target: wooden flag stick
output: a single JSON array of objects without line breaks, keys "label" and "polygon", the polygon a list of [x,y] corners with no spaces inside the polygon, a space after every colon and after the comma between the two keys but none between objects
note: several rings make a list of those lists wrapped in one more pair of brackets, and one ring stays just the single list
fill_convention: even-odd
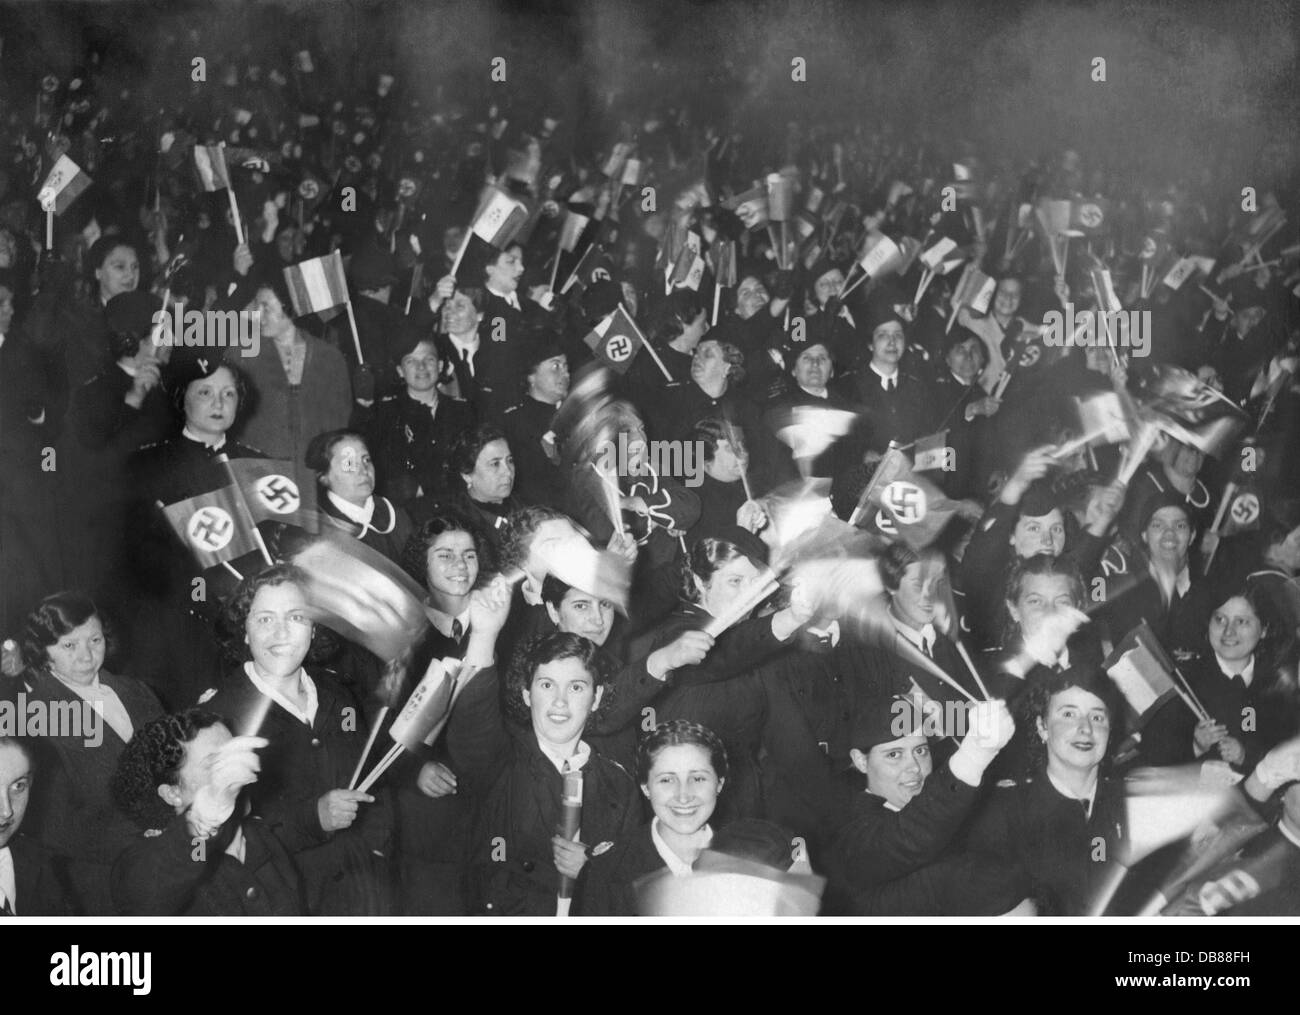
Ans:
[{"label": "wooden flag stick", "polygon": [[238,580],[242,582],[245,579],[243,575],[227,561],[223,561],[222,566]]},{"label": "wooden flag stick", "polygon": [[921,299],[934,277],[934,271],[928,268],[924,268],[914,297],[913,304],[919,306]]},{"label": "wooden flag stick", "polygon": [[471,222],[471,227],[467,229],[449,274],[455,276],[469,245],[473,231]]},{"label": "wooden flag stick", "polygon": [[991,700],[991,696],[987,688],[984,684],[968,652],[963,643],[959,639],[955,639],[954,643],[960,656],[975,680],[977,685],[984,696],[985,700]]},{"label": "wooden flag stick", "polygon": [[553,293],[557,280],[560,262],[563,249],[563,235],[564,229],[562,224],[556,247],[555,260],[550,279],[550,288]]},{"label": "wooden flag stick", "polygon": [[413,270],[412,278],[405,303],[404,312],[404,316],[410,316],[413,298],[422,281],[423,263],[417,261]]},{"label": "wooden flag stick", "polygon": [[46,250],[48,255],[53,256],[54,240],[54,210],[52,206],[46,209]]},{"label": "wooden flag stick", "polygon": [[718,322],[720,303],[720,299],[721,285],[715,278],[715,286],[712,315],[711,322],[712,326],[716,326]]},{"label": "wooden flag stick", "polygon": [[674,379],[661,359],[649,341],[643,338],[643,346],[661,371],[668,382],[672,383]]},{"label": "wooden flag stick", "polygon": [[714,617],[704,629],[710,636],[716,638],[743,618],[780,587],[775,578],[771,578],[756,587],[753,591],[743,596],[720,616]]},{"label": "wooden flag stick", "polygon": [[239,245],[245,244],[245,234],[236,198],[233,187],[233,182],[227,188],[228,197],[232,214],[232,218],[237,237],[237,241]]},{"label": "wooden flag stick", "polygon": [[384,756],[361,784],[356,789],[363,793],[367,793],[374,784],[392,764],[396,761],[403,751],[403,747],[400,743],[394,745]]},{"label": "wooden flag stick", "polygon": [[1207,720],[1211,717],[1208,711],[1199,700],[1192,689],[1189,683],[1176,665],[1173,669],[1176,686],[1180,685],[1193,706],[1193,710],[1198,712],[1201,718]]},{"label": "wooden flag stick", "polygon": [[364,361],[359,336],[352,305],[349,299],[345,305],[359,365],[364,365]]},{"label": "wooden flag stick", "polygon": [[384,720],[389,710],[389,706],[385,705],[379,710],[362,753],[358,760],[347,787],[349,790],[354,789],[362,771],[365,762],[369,756]]}]

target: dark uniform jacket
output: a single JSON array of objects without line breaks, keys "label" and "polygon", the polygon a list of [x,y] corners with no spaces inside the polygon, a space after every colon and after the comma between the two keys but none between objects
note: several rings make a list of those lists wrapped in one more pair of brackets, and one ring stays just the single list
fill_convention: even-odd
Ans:
[{"label": "dark uniform jacket", "polygon": [[545,435],[552,432],[552,448],[556,447],[553,427],[557,406],[526,396],[521,402],[506,410],[504,417],[504,428],[508,444],[515,463],[516,475],[513,495],[525,505],[542,505],[555,507],[561,504],[565,495],[565,480],[559,464],[547,455],[543,441]]},{"label": "dark uniform jacket", "polygon": [[864,414],[857,442],[864,450],[872,450],[883,454],[891,441],[908,444],[934,431],[936,399],[932,386],[921,378],[900,369],[895,376],[893,391],[886,392],[882,386],[881,377],[866,364],[854,376],[840,380],[839,391],[843,396],[858,404]]},{"label": "dark uniform jacket", "polygon": [[435,407],[417,401],[403,391],[380,399],[369,418],[362,423],[376,466],[379,491],[401,507],[419,496],[444,496],[448,493],[446,464],[451,445],[460,433],[473,428],[475,419],[472,407],[463,400],[440,394]]},{"label": "dark uniform jacket", "polygon": [[[261,735],[271,742],[259,754],[262,766],[258,781],[246,791],[253,810],[282,841],[299,841],[299,830],[315,826],[318,844],[295,854],[305,882],[308,910],[313,915],[387,915],[392,905],[387,856],[391,852],[392,818],[383,781],[372,793],[377,801],[361,805],[356,823],[344,830],[328,834],[320,827],[316,809],[319,798],[330,790],[347,787],[368,735],[359,706],[335,680],[318,671],[308,671],[317,689],[318,705],[314,723],[310,727],[264,696],[240,669],[230,673],[221,687],[199,701],[205,708],[225,718],[235,735]],[[378,749],[380,741],[367,764],[372,766],[383,755]]]},{"label": "dark uniform jacket", "polygon": [[72,884],[65,859],[57,856],[37,840],[20,832],[11,838],[7,844],[13,864],[15,879],[16,899],[10,901],[16,916],[66,917],[79,914],[76,891]]},{"label": "dark uniform jacket", "polygon": [[[554,867],[551,839],[561,827],[562,774],[541,750],[532,731],[507,727],[500,711],[498,674],[494,666],[475,675],[457,700],[447,732],[447,745],[458,780],[458,793],[470,793],[475,807],[469,849],[470,912],[478,915],[555,916],[560,876]],[[640,823],[639,795],[628,772],[593,749],[583,769],[583,798],[580,838],[592,853],[576,884],[571,914],[583,915],[584,888],[595,864],[603,863],[612,846],[634,835]]]},{"label": "dark uniform jacket", "polygon": [[1123,782],[1100,777],[1090,817],[1081,802],[1061,795],[1042,771],[1028,781],[999,783],[980,813],[968,841],[969,848],[995,862],[1009,859],[1028,881],[1030,894],[1037,904],[1039,915],[1083,916],[1099,903],[1117,862],[1123,863],[1127,842]]},{"label": "dark uniform jacket", "polygon": [[[202,843],[202,851],[196,845],[184,817],[179,815],[164,829],[145,832],[119,857],[112,871],[113,899],[121,916],[307,916],[301,878],[289,850],[319,840],[320,830],[301,829],[284,843],[258,816],[228,820],[218,834]],[[242,825],[246,853],[242,862],[224,852]],[[280,825],[282,833],[289,834],[288,827]]]}]

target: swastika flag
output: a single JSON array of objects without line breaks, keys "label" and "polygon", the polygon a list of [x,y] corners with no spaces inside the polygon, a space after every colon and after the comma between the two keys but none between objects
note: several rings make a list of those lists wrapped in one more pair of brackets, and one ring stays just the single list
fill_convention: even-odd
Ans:
[{"label": "swastika flag", "polygon": [[238,490],[231,485],[217,490],[165,506],[164,513],[180,539],[193,554],[199,565],[205,569],[258,550],[252,521],[247,511],[240,502]]},{"label": "swastika flag", "polygon": [[[906,453],[892,446],[886,452],[861,497],[858,510],[854,512],[853,523],[861,525],[874,521],[875,527],[889,535],[896,535],[915,549],[931,544],[956,512],[956,504],[945,496],[935,485],[915,473]],[[871,512],[864,510],[868,504],[878,509],[873,519]]]},{"label": "swastika flag", "polygon": [[256,522],[273,521],[299,526],[312,532],[319,531],[319,518],[316,512],[315,485],[300,482],[292,462],[272,459],[242,458],[229,461],[229,468],[239,484],[250,513]]},{"label": "swastika flag", "polygon": [[626,373],[635,357],[645,343],[644,337],[624,307],[620,306],[603,320],[583,339],[598,358],[620,374]]}]

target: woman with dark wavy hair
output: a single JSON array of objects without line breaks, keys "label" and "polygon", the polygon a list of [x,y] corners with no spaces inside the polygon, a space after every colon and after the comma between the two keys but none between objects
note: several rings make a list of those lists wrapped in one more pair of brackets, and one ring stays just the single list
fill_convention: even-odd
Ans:
[{"label": "woman with dark wavy hair", "polygon": [[638,915],[636,881],[661,870],[671,870],[676,876],[689,876],[700,853],[709,846],[714,836],[710,822],[729,775],[726,747],[712,730],[687,720],[679,719],[660,724],[642,738],[637,753],[636,780],[653,813],[651,820],[634,838],[619,844],[608,862],[597,868],[588,890],[585,915]]},{"label": "woman with dark wavy hair", "polygon": [[391,817],[386,802],[375,804],[384,793],[368,794],[347,788],[368,733],[356,701],[332,673],[305,667],[315,628],[305,594],[306,578],[294,565],[278,564],[244,580],[226,605],[225,627],[230,636],[229,653],[242,663],[216,688],[199,698],[200,705],[228,718],[236,735],[262,735],[270,742],[262,752],[262,773],[248,794],[255,813],[263,817],[273,831],[314,826],[318,847],[302,852],[298,859],[306,883],[308,908],[313,915],[382,915],[388,911],[386,854],[390,847]]},{"label": "woman with dark wavy hair", "polygon": [[301,879],[289,851],[314,844],[317,830],[307,827],[270,826],[249,811],[243,789],[257,781],[260,764],[257,751],[268,743],[263,737],[233,737],[220,715],[196,708],[159,718],[144,726],[120,759],[111,787],[119,807],[136,822],[142,834],[120,855],[112,870],[112,894],[118,912],[124,915],[185,916],[306,916]]},{"label": "woman with dark wavy hair", "polygon": [[69,872],[87,914],[112,915],[107,890],[107,867],[132,837],[131,825],[114,808],[109,787],[117,761],[139,728],[163,712],[158,700],[147,686],[129,677],[116,675],[103,668],[110,640],[102,616],[89,598],[79,592],[61,592],[44,599],[27,618],[22,637],[29,701],[45,702],[53,713],[82,720],[64,729],[50,729],[44,739],[54,760],[41,784],[32,832],[54,852],[70,858]]},{"label": "woman with dark wavy hair", "polygon": [[1101,668],[1083,665],[1035,679],[1024,697],[1017,724],[1031,728],[1027,778],[1000,782],[977,821],[968,844],[998,864],[1012,859],[1018,875],[1027,878],[1039,915],[1083,917],[1102,904],[1116,862],[1123,862],[1127,838],[1123,781],[1108,774],[1112,748],[1121,741],[1123,708],[1117,689]]}]

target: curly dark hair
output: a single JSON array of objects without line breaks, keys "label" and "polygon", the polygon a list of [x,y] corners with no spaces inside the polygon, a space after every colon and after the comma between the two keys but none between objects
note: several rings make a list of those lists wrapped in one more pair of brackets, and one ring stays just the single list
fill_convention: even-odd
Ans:
[{"label": "curly dark hair", "polygon": [[569,516],[558,510],[544,505],[534,505],[510,513],[504,533],[499,554],[501,569],[507,570],[513,567],[523,568],[527,562],[531,540],[542,524],[548,521],[561,520],[573,523]]},{"label": "curly dark hair", "polygon": [[[259,573],[245,578],[225,601],[222,611],[219,628],[226,653],[232,661],[242,663],[252,658],[244,639],[246,621],[256,594],[264,587],[286,584],[295,584],[305,589],[308,584],[308,579],[305,573],[295,565],[287,563],[279,563],[265,569]],[[317,635],[313,630],[313,646]]]},{"label": "curly dark hair", "polygon": [[1053,672],[1041,679],[1036,675],[1031,680],[1020,700],[1016,718],[1019,725],[1028,732],[1025,756],[1027,775],[1034,777],[1043,775],[1047,762],[1046,745],[1038,734],[1036,719],[1047,720],[1051,699],[1056,695],[1075,686],[1097,697],[1105,704],[1110,722],[1108,744],[1101,765],[1102,772],[1106,771],[1124,734],[1125,709],[1122,697],[1116,685],[1099,666],[1080,664],[1060,672]]},{"label": "curly dark hair", "polygon": [[[577,659],[590,674],[595,687],[604,687],[612,681],[613,665],[608,655],[587,638],[578,635],[555,631],[533,637],[517,648],[508,669],[505,697],[505,710],[508,717],[526,728],[530,725],[531,717],[523,699],[523,691],[529,688],[538,669],[547,663],[569,658]],[[604,713],[610,707],[612,695],[607,691],[596,714]]]},{"label": "curly dark hair", "polygon": [[428,519],[411,534],[404,546],[399,563],[403,570],[427,590],[428,552],[430,547],[439,536],[447,532],[465,532],[473,539],[476,551],[483,557],[484,535],[465,514],[453,509],[444,509]]},{"label": "curly dark hair", "polygon": [[697,605],[701,604],[701,594],[693,579],[697,578],[706,585],[716,572],[730,562],[747,555],[730,541],[712,537],[703,537],[694,544],[688,557],[681,562],[679,576],[679,593],[683,600]]},{"label": "curly dark hair", "polygon": [[201,730],[225,723],[225,718],[201,708],[191,708],[182,712],[157,718],[138,729],[120,757],[110,785],[111,795],[118,807],[143,829],[164,828],[176,816],[156,792],[160,785],[176,785],[184,760],[186,747]]},{"label": "curly dark hair", "polygon": [[658,725],[642,737],[638,745],[636,760],[636,776],[638,784],[644,785],[648,782],[650,770],[659,753],[670,746],[693,745],[703,748],[709,755],[711,763],[720,780],[725,780],[728,773],[728,760],[725,747],[719,736],[708,727],[683,719],[676,719]]}]

